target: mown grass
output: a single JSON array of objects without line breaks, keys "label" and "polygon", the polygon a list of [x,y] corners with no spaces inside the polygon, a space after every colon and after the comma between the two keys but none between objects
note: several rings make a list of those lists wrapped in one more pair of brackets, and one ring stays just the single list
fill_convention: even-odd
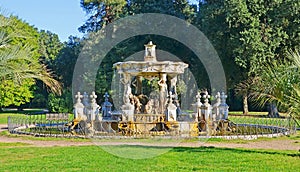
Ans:
[{"label": "mown grass", "polygon": [[[248,112],[248,115],[268,115],[268,112],[258,112],[254,111],[252,112]],[[229,115],[244,115],[242,111],[231,111],[230,110]]]},{"label": "mown grass", "polygon": [[260,137],[256,139],[253,140],[237,139],[213,138],[206,138],[202,139],[196,138],[174,139],[164,139],[156,138],[158,139],[153,138],[145,139],[144,138],[138,139],[133,138],[131,139],[120,139],[116,138],[104,139],[100,139],[78,138],[72,138],[50,137],[37,137],[25,135],[10,134],[8,131],[1,131],[0,136],[4,136],[12,138],[19,138],[24,140],[41,141],[59,141],[80,142],[95,142],[95,143],[99,142],[103,143],[107,142],[126,143],[147,143],[151,144],[156,143],[177,143],[181,142],[186,143],[200,142],[213,143],[238,143],[245,144],[251,142],[267,141],[278,140],[293,140],[300,143],[300,131],[297,131],[295,134],[291,135],[276,137],[270,138],[264,137]]},{"label": "mown grass", "polygon": [[[34,110],[27,110],[19,112],[17,111],[9,110],[11,111],[5,111],[0,113],[0,124],[7,124],[8,120],[8,116],[15,117],[21,117],[28,118],[32,120],[36,120],[45,121],[46,119],[46,115],[44,114],[35,114],[33,113],[40,112],[42,111]],[[74,116],[73,114],[69,114],[69,121],[73,120]],[[33,114],[31,115],[26,115],[28,114]]]},{"label": "mown grass", "polygon": [[[229,115],[239,116],[267,116],[268,114],[268,112],[263,112],[253,111],[247,113],[249,114],[245,115],[244,115],[242,111],[229,111]],[[285,113],[281,112],[278,114],[282,117],[288,117],[288,113]]]},{"label": "mown grass", "polygon": [[228,119],[233,122],[235,123],[242,124],[252,124],[269,125],[274,125],[278,126],[278,125],[282,126],[287,125],[289,124],[289,120],[284,118],[270,118],[252,117],[234,116],[229,116]]},{"label": "mown grass", "polygon": [[[116,156],[104,151],[99,146],[82,146],[80,147],[50,147],[46,148],[30,147],[24,147],[8,148],[0,147],[0,167],[1,171],[108,171],[112,172],[116,171],[120,172],[127,171],[211,171],[298,171],[300,167],[299,159],[300,155],[298,151],[271,151],[257,150],[233,149],[205,147],[193,148],[184,148],[180,147],[171,149],[167,153],[148,159],[129,159]],[[139,150],[148,149],[152,151],[170,148],[137,146],[124,146],[110,146],[111,149],[122,149],[124,154],[127,152],[133,152]]]},{"label": "mown grass", "polygon": [[0,148],[5,147],[14,147],[23,146],[27,146],[31,145],[31,144],[19,142],[6,143],[0,142]]},{"label": "mown grass", "polygon": [[26,117],[25,113],[26,114],[28,114],[35,113],[43,111],[43,109],[24,109],[23,111],[19,111],[16,109],[1,109],[4,111],[0,112],[0,124],[7,124],[7,118],[8,116],[17,117]]},{"label": "mown grass", "polygon": [[0,114],[0,124],[7,124],[7,122],[8,116],[19,117],[25,117],[25,114],[23,113],[13,113],[3,112],[1,113]]}]

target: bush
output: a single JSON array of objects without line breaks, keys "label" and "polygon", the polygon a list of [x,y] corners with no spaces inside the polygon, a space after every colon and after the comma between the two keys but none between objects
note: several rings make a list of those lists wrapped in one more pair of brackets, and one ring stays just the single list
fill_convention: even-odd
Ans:
[{"label": "bush", "polygon": [[73,105],[72,94],[70,90],[63,90],[63,92],[61,96],[56,95],[52,93],[49,94],[48,99],[48,104],[47,102],[48,110],[51,112],[72,112],[73,108]]}]

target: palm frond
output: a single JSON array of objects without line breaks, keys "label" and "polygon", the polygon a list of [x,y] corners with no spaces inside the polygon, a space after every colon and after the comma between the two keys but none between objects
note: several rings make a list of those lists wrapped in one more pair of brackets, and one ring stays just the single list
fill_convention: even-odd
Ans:
[{"label": "palm frond", "polygon": [[25,80],[29,78],[33,79],[40,80],[54,93],[61,94],[62,85],[55,79],[53,72],[48,69],[47,66],[41,63],[36,59],[32,58],[32,47],[28,45],[16,45],[11,43],[12,39],[21,38],[27,39],[26,35],[23,35],[17,32],[18,31],[8,34],[1,29],[1,28],[6,27],[13,26],[13,20],[9,20],[9,18],[0,15],[0,61],[1,61],[0,66],[0,81],[7,80],[11,80],[20,85],[24,79]]},{"label": "palm frond", "polygon": [[280,61],[270,61],[264,64],[264,66],[262,70],[258,72],[257,71],[258,75],[255,83],[251,85],[249,91],[250,91],[249,96],[252,102],[261,107],[265,106],[268,103],[272,103],[276,104],[279,108],[284,109],[289,113],[296,116],[300,116],[300,75],[299,71],[300,67],[300,56],[298,51],[289,51],[287,58]]}]

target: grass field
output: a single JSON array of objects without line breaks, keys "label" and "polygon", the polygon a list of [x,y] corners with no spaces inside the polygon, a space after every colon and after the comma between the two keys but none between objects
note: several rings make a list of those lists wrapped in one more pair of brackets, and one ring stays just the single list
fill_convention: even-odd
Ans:
[{"label": "grass field", "polygon": [[7,124],[7,117],[9,116],[24,117],[25,117],[25,114],[19,113],[8,113],[4,112],[6,113],[0,113],[0,124]]},{"label": "grass field", "polygon": [[7,118],[8,116],[21,117],[25,117],[25,114],[40,112],[44,109],[25,109],[25,110],[20,112],[15,109],[4,109],[3,112],[0,112],[0,124],[7,124]]},{"label": "grass field", "polygon": [[[131,146],[127,145],[115,146],[80,146],[58,147],[32,147],[30,144],[18,142],[12,143],[0,143],[0,171],[107,171],[112,172],[116,171],[120,172],[135,171],[194,171],[299,171],[300,167],[300,151],[261,150],[255,149],[237,149],[206,147],[190,148],[184,147],[170,148],[150,146]],[[84,139],[50,138],[40,138],[28,136],[14,136],[13,134],[3,133],[6,137],[21,137],[26,140],[56,141],[62,141],[66,140],[78,142],[91,141]],[[255,141],[265,140],[265,141],[277,139],[278,140],[289,139],[298,141],[300,137],[299,131],[297,134],[292,136],[275,138],[261,138]],[[216,142],[233,143],[246,143],[251,141],[241,140],[229,140],[214,138],[207,141],[212,143]],[[0,115],[0,124],[7,124],[7,116],[23,116],[25,114],[7,113]],[[132,155],[136,155],[148,157],[152,154],[156,155],[162,151],[161,155],[146,159],[134,159],[122,158],[128,156],[140,158]],[[118,157],[103,150],[118,154]],[[186,140],[186,142],[191,142],[194,140]],[[252,116],[249,120],[255,119]]]},{"label": "grass field", "polygon": [[[20,112],[16,111],[9,111],[1,112],[0,115],[0,124],[7,124],[7,118],[8,116],[15,117],[22,117],[26,118],[27,117],[26,114],[35,113],[35,112],[39,112],[42,111],[38,109],[36,110],[28,110]],[[35,119],[44,120],[46,119],[46,115],[44,114],[40,114],[38,115],[29,115],[28,117],[32,119],[37,118]],[[69,114],[69,120],[72,120],[73,118],[73,114]]]},{"label": "grass field", "polygon": [[[215,148],[199,147],[201,148],[174,148],[162,155],[149,159],[127,159],[114,156],[104,151],[99,147],[95,146],[67,147],[52,147],[48,148],[22,147],[22,144],[9,145],[15,148],[8,148],[0,143],[0,167],[1,171],[108,171],[112,172],[116,171],[120,172],[127,171],[201,171],[287,171],[298,171],[300,168],[300,156],[299,152],[291,151],[275,151],[253,150],[237,149]],[[139,146],[117,146],[129,152],[133,152],[139,150]],[[149,147],[150,150],[161,149],[166,149],[159,147]],[[112,146],[111,149],[116,148]]]},{"label": "grass field", "polygon": [[[268,115],[268,112],[258,112],[252,111],[254,112],[248,112],[248,115]],[[230,110],[229,115],[244,115],[242,111],[231,111]]]}]

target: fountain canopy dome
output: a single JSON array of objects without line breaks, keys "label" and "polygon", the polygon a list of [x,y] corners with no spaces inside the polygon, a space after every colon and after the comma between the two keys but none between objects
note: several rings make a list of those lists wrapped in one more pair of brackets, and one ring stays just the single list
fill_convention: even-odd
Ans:
[{"label": "fountain canopy dome", "polygon": [[158,75],[162,73],[165,73],[169,75],[176,75],[184,73],[184,69],[188,67],[188,64],[184,63],[185,62],[164,61],[157,61],[156,56],[155,45],[154,45],[151,40],[149,43],[145,45],[145,50],[144,61],[128,61],[115,63],[113,66],[117,70],[119,74],[123,74],[126,73],[131,75],[132,76],[144,76],[146,79],[148,75],[149,76],[148,80],[149,79]]}]

